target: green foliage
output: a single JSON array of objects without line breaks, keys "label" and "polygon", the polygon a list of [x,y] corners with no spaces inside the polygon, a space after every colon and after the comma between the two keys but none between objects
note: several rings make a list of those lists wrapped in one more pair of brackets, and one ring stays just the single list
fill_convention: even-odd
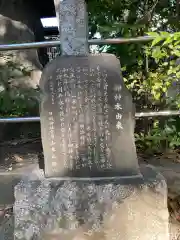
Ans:
[{"label": "green foliage", "polygon": [[[159,34],[157,33],[152,33],[148,34],[155,38],[151,45],[144,47],[144,51],[145,55],[148,60],[148,69],[143,69],[147,67],[140,58],[137,64],[137,71],[133,70],[132,74],[126,74],[126,67],[122,69],[126,76],[125,80],[129,89],[136,95],[139,95],[139,100],[145,98],[146,98],[147,106],[149,109],[153,109],[156,105],[156,109],[160,107],[161,109],[167,106],[167,92],[170,86],[180,78],[180,65],[177,64],[177,60],[180,54],[180,48],[178,44],[177,44],[180,40],[180,33],[176,33],[171,35],[163,32]],[[179,96],[175,96],[177,98],[172,100],[168,107],[180,107]],[[135,99],[138,98],[135,95]]]},{"label": "green foliage", "polygon": [[171,118],[166,121],[166,122],[162,128],[159,121],[155,121],[153,127],[146,134],[142,132],[138,134],[135,134],[136,144],[140,151],[143,152],[150,154],[157,153],[161,153],[166,150],[171,149],[175,149],[180,146],[180,130],[179,132],[175,123],[173,123],[177,120]]},{"label": "green foliage", "polygon": [[[179,55],[179,49],[180,13],[180,8],[177,7],[177,1],[150,1],[144,0],[140,1],[136,0],[92,0],[88,1],[90,34],[90,38],[93,38],[96,32],[99,32],[103,38],[116,38],[123,37],[128,38],[146,35],[147,33],[155,38],[152,44],[146,43],[131,43],[118,45],[100,46],[99,51],[103,51],[114,54],[120,59],[124,78],[127,86],[131,92],[135,103],[137,112],[142,111],[154,111],[179,108],[180,98],[179,94],[174,94],[170,97],[168,92],[180,76],[179,66],[175,63]],[[179,143],[180,122],[178,118],[170,117],[168,121],[164,119],[160,119],[158,124],[154,125],[152,120],[146,119],[136,121],[138,137],[137,142],[141,149],[153,152],[159,149],[170,148],[175,148]],[[169,133],[167,128],[177,129]],[[172,125],[172,119],[175,128]],[[172,32],[176,33],[171,35]]]},{"label": "green foliage", "polygon": [[[135,72],[126,79],[127,84],[130,90],[136,89],[137,94],[140,95],[141,103],[144,94],[146,97],[146,104],[148,105],[147,109],[165,109],[169,108],[171,109],[180,107],[180,97],[178,93],[169,99],[167,93],[170,87],[172,87],[174,83],[180,80],[180,65],[178,65],[177,61],[180,55],[180,48],[179,44],[180,40],[180,32],[172,34],[165,32],[155,33],[150,32],[149,35],[155,37],[151,45],[146,47],[145,50],[151,64],[151,65],[145,79],[142,72]],[[180,124],[179,117],[177,118],[170,117],[168,120],[164,120],[162,125],[162,121],[155,121],[153,125],[147,132],[143,133],[136,134],[136,139],[138,147],[143,151],[154,152],[161,152],[165,149],[172,149],[176,148],[180,146]]]},{"label": "green foliage", "polygon": [[[30,74],[30,70],[17,63],[14,63],[11,58],[13,56],[10,56],[10,57],[6,59],[6,63],[2,65],[0,65],[0,117],[13,117],[24,116],[37,115],[38,113],[38,103],[37,98],[39,94],[37,90],[25,88],[27,89],[25,89],[18,87],[11,87],[9,83],[9,81],[12,77],[12,73],[15,72],[21,75],[20,76],[20,77],[27,76]],[[1,57],[2,59],[2,54]]]},{"label": "green foliage", "polygon": [[31,97],[36,94],[29,90],[20,90],[14,89],[7,93],[6,91],[0,93],[0,117],[16,117],[36,115],[38,114],[38,103],[35,98]]}]

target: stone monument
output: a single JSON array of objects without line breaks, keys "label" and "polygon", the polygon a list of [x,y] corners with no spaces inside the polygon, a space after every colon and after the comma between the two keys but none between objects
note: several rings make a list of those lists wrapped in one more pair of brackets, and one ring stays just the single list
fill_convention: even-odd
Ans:
[{"label": "stone monument", "polygon": [[33,169],[31,174],[17,185],[15,189],[15,204],[14,208],[15,218],[15,240],[44,239],[48,240],[61,239],[85,239],[135,240],[169,240],[167,200],[167,188],[164,178],[150,166],[143,166],[139,167],[136,152],[134,140],[134,109],[131,96],[126,88],[120,73],[120,65],[115,56],[106,54],[98,55],[88,55],[87,38],[86,13],[84,0],[65,0],[60,2],[60,23],[62,50],[64,56],[58,57],[46,66],[43,72],[40,84],[43,96],[40,110],[42,139],[45,161],[45,175],[37,169]]},{"label": "stone monument", "polygon": [[132,102],[132,98],[125,86],[120,73],[120,66],[119,61],[114,55],[108,54],[100,55],[78,56],[70,56],[58,57],[45,67],[41,80],[40,85],[44,93],[44,99],[41,105],[41,129],[45,160],[45,173],[47,177],[81,177],[130,176],[135,176],[140,174],[136,153],[133,134],[134,128],[134,111]]}]

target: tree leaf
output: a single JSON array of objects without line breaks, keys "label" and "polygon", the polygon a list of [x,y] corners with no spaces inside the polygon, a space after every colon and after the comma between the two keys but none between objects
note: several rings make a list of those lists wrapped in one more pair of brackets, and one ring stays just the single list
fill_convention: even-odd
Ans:
[{"label": "tree leaf", "polygon": [[172,37],[171,36],[169,37],[164,41],[163,46],[168,44],[172,42]]},{"label": "tree leaf", "polygon": [[148,32],[147,34],[150,36],[154,37],[158,37],[160,35],[156,32]]},{"label": "tree leaf", "polygon": [[163,37],[162,36],[158,36],[158,37],[154,39],[151,45],[152,47],[156,45],[158,43],[163,40]]},{"label": "tree leaf", "polygon": [[161,37],[166,38],[170,36],[170,33],[166,32],[162,32],[164,31],[160,32]]}]

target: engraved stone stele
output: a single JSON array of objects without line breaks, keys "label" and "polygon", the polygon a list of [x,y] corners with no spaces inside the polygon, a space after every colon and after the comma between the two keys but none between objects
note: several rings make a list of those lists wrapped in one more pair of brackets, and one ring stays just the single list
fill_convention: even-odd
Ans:
[{"label": "engraved stone stele", "polygon": [[134,123],[134,111],[131,97],[122,80],[119,63],[114,55],[103,55],[80,57],[62,57],[55,60],[46,67],[42,75],[41,88],[43,93],[41,109],[41,120],[42,140],[45,158],[45,170],[46,176],[54,176],[54,178],[45,178],[38,170],[25,178],[15,187],[15,203],[14,207],[15,217],[15,240],[44,239],[48,240],[61,239],[77,239],[92,240],[96,239],[119,240],[169,240],[167,200],[167,187],[164,178],[150,166],[144,166],[138,167],[133,135]]},{"label": "engraved stone stele", "polygon": [[48,177],[91,177],[134,176],[140,174],[136,153],[134,138],[134,109],[131,96],[126,87],[120,74],[120,66],[119,61],[114,55],[106,54],[100,55],[58,57],[45,67],[40,83],[40,86],[43,94],[40,113],[42,140],[45,159],[45,175]]}]

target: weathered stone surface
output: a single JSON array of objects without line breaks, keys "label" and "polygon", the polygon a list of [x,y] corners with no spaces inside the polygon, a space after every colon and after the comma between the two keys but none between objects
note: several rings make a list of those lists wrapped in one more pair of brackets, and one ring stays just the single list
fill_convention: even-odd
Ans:
[{"label": "weathered stone surface", "polygon": [[8,215],[10,216],[5,217],[3,221],[0,222],[0,239],[3,240],[14,240],[14,219],[13,215]]},{"label": "weathered stone surface", "polygon": [[180,234],[180,228],[179,223],[171,223],[170,221],[170,226],[169,230],[170,234],[170,240],[179,240]]},{"label": "weathered stone surface", "polygon": [[0,193],[1,191],[0,199],[0,209],[5,209],[9,207],[12,207],[15,199],[14,198],[14,187],[21,179],[21,177],[17,175],[17,176],[10,175],[4,176],[0,175]]},{"label": "weathered stone surface", "polygon": [[168,240],[168,221],[167,200],[166,202],[167,192],[166,185],[163,177],[155,172],[151,167],[143,167],[142,172],[144,176],[143,180],[139,178],[130,178],[125,180],[121,178],[110,179],[106,178],[102,179],[76,179],[78,180],[43,179],[43,176],[38,176],[31,174],[31,179],[25,179],[15,187],[15,194],[16,200],[14,208],[15,216],[15,240],[45,239],[52,240],[61,238],[72,239],[78,238],[89,239],[106,239],[129,240],[135,239],[144,240],[150,240],[154,239],[159,240]]},{"label": "weathered stone surface", "polygon": [[87,43],[88,35],[88,25],[86,7],[85,0],[64,0],[60,2],[60,4],[59,5],[57,0],[54,0],[56,8],[56,14],[59,20],[59,28],[61,45],[62,55],[87,55],[89,51],[88,48],[88,41]]},{"label": "weathered stone surface", "polygon": [[[29,1],[10,0],[6,1],[2,0],[0,3],[0,44],[7,44],[27,42],[42,41],[44,40],[44,35],[43,28],[41,23],[39,14],[36,10],[35,6]],[[13,62],[19,64],[24,67],[25,67],[31,71],[35,71],[32,76],[28,78],[28,82],[33,89],[38,84],[40,77],[38,72],[42,70],[42,65],[46,64],[48,60],[47,54],[45,49],[41,49],[37,50],[35,49],[27,50],[22,50],[1,52],[0,62],[3,66],[9,59]],[[6,79],[16,84],[19,79],[15,73],[11,79]],[[39,51],[39,57],[37,56]]]},{"label": "weathered stone surface", "polygon": [[[42,151],[41,144],[37,143],[21,144],[23,142],[21,141],[20,140],[17,145],[12,141],[12,145],[8,146],[4,145],[0,147],[0,153],[4,150],[4,154],[0,156],[0,160],[6,161],[0,163],[4,165],[3,166],[7,166],[7,169],[11,167],[14,155],[18,155],[18,157],[22,158],[24,163],[25,167],[19,166],[14,165],[12,172],[9,172],[9,174],[12,174],[12,182],[8,180],[8,187],[4,187],[4,183],[7,179],[7,175],[3,177],[1,174],[0,181],[0,185],[1,183],[3,188],[0,189],[0,208],[8,207],[10,202],[11,206],[12,206],[14,202],[14,192],[9,193],[11,201],[7,197],[7,193],[4,194],[4,191],[12,190],[12,186],[16,185],[16,182],[13,181],[13,175],[15,178],[15,174],[18,170],[19,179],[22,180],[22,175],[26,175],[33,170],[29,168],[29,164],[35,163],[38,164],[38,154]],[[178,203],[180,202],[180,164],[173,160],[178,158],[175,154],[173,159],[165,159],[165,156],[160,162],[157,158],[153,160],[154,159],[149,159],[149,164],[153,164],[156,168],[165,178],[167,183],[168,191],[168,205],[169,203],[169,198]],[[180,235],[180,225],[179,220],[173,220],[179,213],[179,205],[176,204],[175,208],[171,209],[173,210],[172,217],[170,214],[170,233],[173,238],[169,240],[178,240],[178,236]],[[29,170],[27,172],[27,165]],[[3,225],[1,229],[3,232]],[[8,163],[6,162],[8,158]],[[0,168],[2,172],[2,167]],[[140,159],[140,156],[137,157]]]},{"label": "weathered stone surface", "polygon": [[80,177],[120,176],[128,176],[140,174],[136,153],[134,138],[134,106],[132,102],[132,98],[123,81],[120,71],[120,66],[119,61],[114,55],[106,54],[100,55],[90,55],[86,57],[58,57],[46,66],[43,72],[42,78],[40,82],[40,86],[44,94],[42,101],[40,114],[41,118],[41,128],[43,148],[45,157],[45,173],[47,177],[61,177],[65,176]]},{"label": "weathered stone surface", "polygon": [[56,18],[57,18],[59,33],[60,31],[60,24],[59,26],[60,21],[59,17],[60,7],[60,1],[58,0],[54,0],[54,5],[56,13]]}]

